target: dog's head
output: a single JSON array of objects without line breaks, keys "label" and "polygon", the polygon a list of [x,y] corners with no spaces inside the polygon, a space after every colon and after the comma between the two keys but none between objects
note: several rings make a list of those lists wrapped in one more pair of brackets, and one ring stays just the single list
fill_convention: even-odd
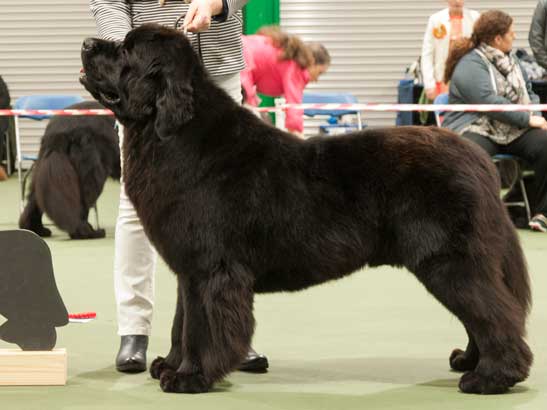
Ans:
[{"label": "dog's head", "polygon": [[90,38],[84,41],[81,51],[83,70],[80,81],[97,100],[113,111],[123,124],[154,121],[156,132],[160,138],[168,138],[193,118],[193,105],[192,72],[200,63],[193,51],[189,42],[181,32],[150,23],[130,31],[122,43]]}]

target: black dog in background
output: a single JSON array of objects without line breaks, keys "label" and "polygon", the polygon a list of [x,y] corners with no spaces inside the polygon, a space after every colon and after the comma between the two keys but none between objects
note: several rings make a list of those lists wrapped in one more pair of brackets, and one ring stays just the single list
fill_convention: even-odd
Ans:
[{"label": "black dog in background", "polygon": [[158,358],[151,364],[151,374],[165,392],[206,392],[241,363],[248,351],[254,329],[253,300],[255,293],[299,290],[347,275],[366,266],[391,265],[406,267],[465,327],[469,340],[466,350],[455,349],[448,360],[452,369],[464,372],[458,385],[463,393],[501,394],[528,376],[533,356],[524,338],[526,319],[531,301],[528,272],[518,237],[499,196],[499,178],[490,157],[479,147],[444,129],[419,127],[404,127],[369,130],[341,136],[303,140],[270,126],[239,105],[211,81],[184,34],[156,25],[145,25],[131,31],[122,43],[87,38],[81,50],[85,72],[80,80],[92,95],[114,111],[125,127],[124,148],[124,185],[150,241],[178,277],[178,301],[171,335],[172,347],[166,358]]},{"label": "black dog in background", "polygon": [[[94,229],[87,221],[90,208],[95,204],[103,189],[107,176],[120,179],[120,168],[118,138],[114,125],[114,118],[110,116],[56,116],[51,119],[45,131],[37,160],[32,173],[32,181],[27,204],[19,220],[19,227],[33,231],[42,237],[51,236],[51,231],[43,226],[42,217],[43,212],[61,229],[68,232],[72,239],[104,238],[106,232],[102,229]],[[67,109],[104,109],[101,104],[93,101],[74,104]]]}]

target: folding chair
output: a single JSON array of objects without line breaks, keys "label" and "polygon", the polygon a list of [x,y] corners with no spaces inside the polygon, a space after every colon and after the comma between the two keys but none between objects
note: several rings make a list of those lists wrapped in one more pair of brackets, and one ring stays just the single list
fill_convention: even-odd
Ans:
[{"label": "folding chair", "polygon": [[[510,191],[516,184],[518,184],[523,198],[522,201],[504,201],[505,206],[510,207],[515,206],[524,207],[529,222],[531,219],[531,213],[529,201],[523,178],[523,168],[522,159],[516,156],[508,154],[497,154],[491,157],[496,165],[502,161],[509,161],[513,162],[517,171],[517,174],[515,179],[509,188]],[[445,105],[449,103],[449,95],[445,93],[437,96],[434,101],[434,104],[440,104]],[[444,111],[438,110],[440,111],[435,111],[435,117],[437,126],[442,126]]]},{"label": "folding chair", "polygon": [[531,212],[529,201],[523,177],[524,177],[522,159],[516,156],[508,154],[498,154],[491,157],[496,164],[502,161],[512,161],[515,165],[517,173],[516,177],[507,191],[511,191],[516,184],[518,184],[522,195],[522,201],[504,201],[504,204],[508,207],[512,207],[516,206],[525,208],[527,218],[528,222],[532,219]]},{"label": "folding chair", "polygon": [[[357,98],[352,93],[334,93],[324,92],[322,93],[304,93],[302,103],[305,104],[357,104],[358,102]],[[304,115],[308,117],[323,116],[329,116],[328,123],[332,126],[337,125],[339,120],[346,115],[356,115],[358,123],[356,127],[360,130],[364,128],[362,120],[361,112],[357,110],[345,110],[335,109],[329,110],[307,109],[304,111]]]},{"label": "folding chair", "polygon": [[[26,182],[34,166],[35,161],[38,159],[37,155],[22,154],[20,129],[19,122],[19,118],[25,118],[37,121],[41,121],[51,118],[51,115],[23,115],[19,116],[15,116],[16,152],[16,157],[18,176],[21,191],[20,202],[20,212],[24,211]],[[73,104],[84,101],[84,98],[79,95],[33,95],[29,96],[24,96],[17,99],[14,105],[14,109],[23,110],[58,110],[63,109]],[[22,165],[23,161],[32,161],[32,165],[22,177]],[[97,228],[99,228],[99,221],[96,203],[94,207],[95,211]]]},{"label": "folding chair", "polygon": [[[447,93],[442,93],[444,94],[439,94],[435,99],[433,103],[433,104],[438,105],[445,105],[449,104],[449,94]],[[442,124],[443,117],[445,113],[444,111],[436,111],[434,113],[435,115],[436,125],[441,128]]]}]

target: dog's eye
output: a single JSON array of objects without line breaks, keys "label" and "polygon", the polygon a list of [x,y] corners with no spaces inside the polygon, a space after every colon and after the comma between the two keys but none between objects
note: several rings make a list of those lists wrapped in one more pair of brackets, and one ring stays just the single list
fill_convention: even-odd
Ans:
[{"label": "dog's eye", "polygon": [[120,102],[120,97],[116,94],[111,92],[105,91],[100,91],[101,96],[106,103],[111,104],[116,104]]}]

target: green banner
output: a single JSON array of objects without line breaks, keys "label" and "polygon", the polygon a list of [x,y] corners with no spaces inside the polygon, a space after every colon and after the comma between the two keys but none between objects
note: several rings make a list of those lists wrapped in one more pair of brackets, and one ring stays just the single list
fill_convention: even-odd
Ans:
[{"label": "green banner", "polygon": [[[244,34],[255,34],[262,26],[271,25],[279,25],[280,21],[280,9],[279,0],[250,0],[244,8]],[[260,106],[274,106],[274,98],[267,96],[259,95],[262,100]]]},{"label": "green banner", "polygon": [[250,0],[244,9],[244,34],[255,34],[261,26],[268,25],[279,24],[280,20],[279,15],[279,0]]}]

